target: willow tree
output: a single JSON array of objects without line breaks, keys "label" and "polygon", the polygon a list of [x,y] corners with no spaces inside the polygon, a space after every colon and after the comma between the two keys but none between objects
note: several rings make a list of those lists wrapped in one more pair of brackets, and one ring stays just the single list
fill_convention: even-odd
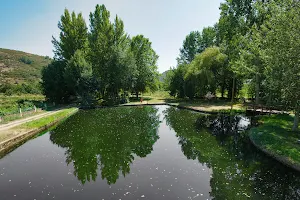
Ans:
[{"label": "willow tree", "polygon": [[[222,86],[224,77],[226,72],[227,62],[227,56],[220,51],[220,48],[216,47],[210,47],[200,54],[196,56],[192,63],[189,65],[185,76],[185,80],[187,85],[186,89],[188,97],[192,98],[196,95],[202,97],[209,92],[215,94],[217,88]],[[191,91],[194,89],[196,91]]]}]

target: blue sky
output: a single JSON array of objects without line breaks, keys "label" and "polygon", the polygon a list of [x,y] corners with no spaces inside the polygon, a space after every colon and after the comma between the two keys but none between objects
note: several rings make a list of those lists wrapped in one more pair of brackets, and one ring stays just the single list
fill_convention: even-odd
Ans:
[{"label": "blue sky", "polygon": [[218,20],[220,12],[219,9],[220,4],[224,0],[131,0],[35,0],[0,0],[0,48],[6,48],[19,50],[35,54],[53,56],[51,39],[52,35],[56,37],[59,31],[57,27],[57,24],[65,8],[77,12],[82,12],[88,25],[88,16],[90,12],[94,10],[96,4],[105,4],[107,8],[111,13],[112,18],[117,14],[124,22],[126,31],[132,36],[139,34],[143,34],[151,40],[154,49],[160,57],[158,63],[159,71],[162,72],[170,68],[170,66],[176,66],[176,58],[179,54],[179,50],[186,35],[191,31],[196,30],[200,30],[205,27],[214,25]]}]

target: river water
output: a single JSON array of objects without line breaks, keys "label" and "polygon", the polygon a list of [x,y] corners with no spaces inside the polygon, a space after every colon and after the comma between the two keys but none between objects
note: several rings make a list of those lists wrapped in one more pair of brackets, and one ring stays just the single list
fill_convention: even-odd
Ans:
[{"label": "river water", "polygon": [[206,115],[186,110],[182,110],[167,106],[146,106],[142,107],[129,107],[109,108],[79,112],[60,124],[56,128],[29,141],[0,159],[0,200],[7,200],[14,199],[18,200],[63,199],[69,200],[86,199],[111,200],[142,199],[156,200],[163,199],[171,200],[180,199],[215,199],[219,200],[250,199],[300,199],[300,174],[284,166],[261,153],[252,146],[247,137],[245,131],[251,124],[250,119],[242,116]]}]

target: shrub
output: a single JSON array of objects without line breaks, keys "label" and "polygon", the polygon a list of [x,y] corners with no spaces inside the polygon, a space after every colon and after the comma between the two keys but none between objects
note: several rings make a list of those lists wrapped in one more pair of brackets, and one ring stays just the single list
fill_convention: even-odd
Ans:
[{"label": "shrub", "polygon": [[29,65],[33,63],[33,61],[27,57],[24,57],[24,56],[20,58],[19,61]]},{"label": "shrub", "polygon": [[41,87],[39,83],[25,84],[26,83],[18,84],[12,84],[7,83],[0,85],[0,93],[4,93],[4,94],[9,96],[13,94],[41,94]]}]

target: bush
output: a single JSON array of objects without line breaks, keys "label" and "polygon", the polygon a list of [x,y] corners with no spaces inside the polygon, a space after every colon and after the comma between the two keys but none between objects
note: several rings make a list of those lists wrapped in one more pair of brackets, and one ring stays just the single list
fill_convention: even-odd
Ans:
[{"label": "bush", "polygon": [[23,57],[25,56],[21,57],[19,61],[29,65],[33,63],[33,61],[27,57]]},{"label": "bush", "polygon": [[39,83],[25,84],[26,83],[18,84],[12,84],[7,83],[0,85],[0,93],[4,93],[4,94],[9,96],[13,94],[41,94],[41,87]]},{"label": "bush", "polygon": [[31,109],[34,107],[34,103],[32,101],[22,100],[24,99],[20,100],[17,102],[20,109],[21,108],[24,112],[24,110]]}]

